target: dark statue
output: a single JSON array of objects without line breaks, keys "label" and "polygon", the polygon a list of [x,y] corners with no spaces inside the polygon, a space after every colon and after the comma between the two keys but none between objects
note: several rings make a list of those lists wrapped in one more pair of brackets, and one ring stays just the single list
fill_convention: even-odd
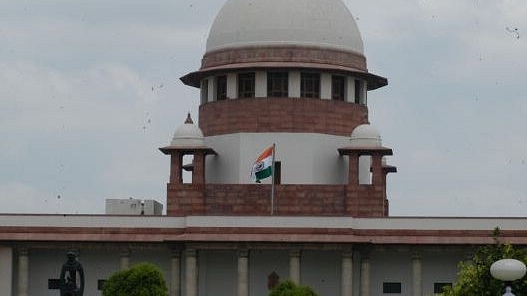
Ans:
[{"label": "dark statue", "polygon": [[77,259],[77,256],[75,252],[67,252],[67,260],[62,266],[60,277],[60,296],[83,296],[85,279],[84,272],[82,265]]}]

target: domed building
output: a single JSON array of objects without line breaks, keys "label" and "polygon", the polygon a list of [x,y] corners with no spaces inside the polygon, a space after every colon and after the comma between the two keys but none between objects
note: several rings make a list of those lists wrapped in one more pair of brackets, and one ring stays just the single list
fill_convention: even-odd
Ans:
[{"label": "domed building", "polygon": [[[297,1],[257,1],[229,0],[223,7],[212,24],[201,68],[180,78],[184,83],[201,89],[201,102],[199,112],[199,124],[207,144],[218,153],[203,160],[202,153],[188,151],[184,154],[193,156],[196,164],[204,163],[204,174],[193,172],[193,184],[202,187],[199,206],[196,199],[189,205],[182,196],[189,190],[196,191],[193,187],[171,178],[168,190],[168,215],[178,215],[199,214],[265,215],[272,212],[278,215],[304,215],[379,217],[388,215],[385,182],[386,174],[395,170],[383,170],[381,163],[382,156],[393,154],[391,150],[380,145],[347,147],[355,141],[350,135],[356,128],[368,123],[367,91],[387,85],[387,79],[368,72],[364,55],[362,38],[352,15],[342,1],[326,0],[311,0],[299,6]],[[260,150],[275,144],[274,179],[266,182],[275,183],[276,203],[270,204],[262,201],[263,196],[269,195],[270,186],[253,186],[248,170]],[[172,155],[172,172],[182,171],[183,166],[174,162],[182,154],[162,149],[166,153]],[[234,189],[239,193],[225,202],[224,191]],[[370,185],[375,181],[377,186],[363,186],[364,190],[358,196],[350,197],[361,185]],[[205,187],[197,185],[207,179]],[[361,179],[356,180],[360,166]]]},{"label": "domed building", "polygon": [[[198,123],[190,116],[176,129],[172,140],[159,150],[170,157],[165,215],[88,215],[0,215],[0,295],[56,295],[60,268],[68,251],[76,252],[86,274],[84,295],[99,295],[105,280],[114,272],[139,262],[152,262],[161,268],[172,296],[266,296],[277,283],[287,279],[313,288],[319,295],[372,296],[389,294],[416,296],[440,294],[442,287],[455,281],[459,261],[470,261],[474,246],[492,243],[492,230],[499,226],[504,240],[513,244],[527,245],[527,219],[481,218],[390,217],[387,191],[387,175],[397,171],[386,158],[394,153],[383,145],[380,133],[370,122],[368,115],[368,92],[388,85],[387,79],[368,71],[361,35],[353,16],[341,0],[284,0],[227,0],[212,24],[200,68],[180,78],[186,85],[200,89]],[[261,165],[271,167],[272,175],[256,184],[252,178]]]}]

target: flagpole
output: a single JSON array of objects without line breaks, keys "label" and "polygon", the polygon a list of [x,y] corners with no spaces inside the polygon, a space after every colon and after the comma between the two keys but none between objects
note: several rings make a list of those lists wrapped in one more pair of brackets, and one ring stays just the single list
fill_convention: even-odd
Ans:
[{"label": "flagpole", "polygon": [[273,143],[272,158],[272,179],[271,198],[271,215],[274,215],[274,208],[275,190],[275,145],[276,147],[275,143]]}]

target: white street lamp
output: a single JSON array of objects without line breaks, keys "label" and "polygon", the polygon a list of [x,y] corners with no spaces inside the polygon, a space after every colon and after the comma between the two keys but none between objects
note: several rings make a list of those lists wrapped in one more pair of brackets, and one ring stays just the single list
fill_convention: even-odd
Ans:
[{"label": "white street lamp", "polygon": [[522,262],[518,260],[514,259],[503,259],[493,263],[490,268],[490,272],[493,277],[499,280],[505,281],[507,283],[506,292],[503,296],[514,296],[511,291],[510,282],[521,278],[525,275],[527,270],[526,265]]}]

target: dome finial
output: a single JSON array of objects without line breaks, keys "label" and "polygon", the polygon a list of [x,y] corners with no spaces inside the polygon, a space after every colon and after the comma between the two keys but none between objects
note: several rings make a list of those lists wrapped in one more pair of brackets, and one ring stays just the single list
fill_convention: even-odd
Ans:
[{"label": "dome finial", "polygon": [[186,119],[184,123],[187,124],[193,124],[193,121],[191,117],[191,113],[189,111]]}]

